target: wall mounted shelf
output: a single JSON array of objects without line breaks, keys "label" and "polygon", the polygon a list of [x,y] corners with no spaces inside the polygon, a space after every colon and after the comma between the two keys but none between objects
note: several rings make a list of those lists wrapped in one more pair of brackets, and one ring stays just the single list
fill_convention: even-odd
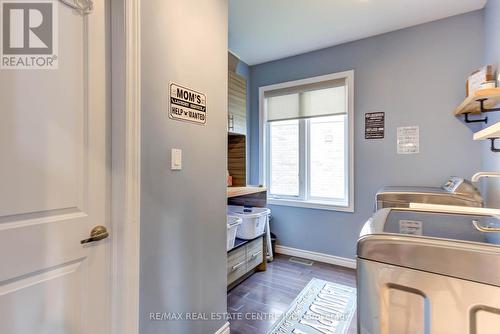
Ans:
[{"label": "wall mounted shelf", "polygon": [[489,121],[487,117],[479,119],[470,119],[469,116],[470,114],[474,114],[478,115],[482,113],[497,111],[500,111],[500,108],[494,108],[500,101],[500,88],[489,88],[487,89],[482,89],[475,92],[474,95],[468,97],[455,109],[454,115],[457,116],[464,115],[466,123],[470,123],[481,122],[487,123]]},{"label": "wall mounted shelf", "polygon": [[227,190],[227,197],[230,198],[240,196],[255,194],[263,192],[265,192],[268,190],[264,187],[252,186],[248,186],[244,187],[228,187]]},{"label": "wall mounted shelf", "polygon": [[497,123],[482,130],[475,133],[474,132],[473,139],[476,140],[484,140],[494,138],[500,138],[500,122],[497,122]]},{"label": "wall mounted shelf", "polygon": [[500,149],[495,146],[495,141],[500,138],[500,122],[497,122],[497,123],[482,130],[475,133],[474,132],[473,139],[476,140],[490,140],[491,142],[491,151],[496,153],[500,152]]}]

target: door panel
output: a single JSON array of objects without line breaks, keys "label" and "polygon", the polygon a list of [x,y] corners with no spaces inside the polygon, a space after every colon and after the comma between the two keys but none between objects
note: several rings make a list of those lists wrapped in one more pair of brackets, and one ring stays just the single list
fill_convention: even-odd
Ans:
[{"label": "door panel", "polygon": [[109,240],[81,246],[80,240],[87,238],[95,225],[108,225],[107,206],[108,201],[107,172],[108,168],[107,121],[108,100],[106,39],[108,34],[107,24],[106,1],[94,1],[94,11],[86,16],[55,0],[58,7],[59,65],[58,70],[0,70],[0,100],[2,119],[0,123],[0,182],[0,329],[0,333],[16,334],[109,333]]},{"label": "door panel", "polygon": [[[17,280],[2,286],[0,290],[0,311],[2,315],[8,317],[11,321],[0,322],[0,333],[26,333],[49,334],[60,334],[79,333],[82,328],[81,318],[82,290],[82,262],[77,262]],[[16,305],[20,306],[20,310],[12,307]],[[27,318],[33,321],[22,321]]]},{"label": "door panel", "polygon": [[78,208],[82,211],[82,180],[85,170],[84,144],[89,133],[86,124],[88,109],[85,105],[86,82],[85,75],[86,43],[84,39],[85,34],[86,18],[65,6],[59,5],[59,70],[5,70],[1,72],[2,102],[2,120],[0,124],[0,150],[3,158],[0,167],[0,175],[9,177],[2,178],[2,186],[0,190],[0,216],[14,215],[70,208]]}]

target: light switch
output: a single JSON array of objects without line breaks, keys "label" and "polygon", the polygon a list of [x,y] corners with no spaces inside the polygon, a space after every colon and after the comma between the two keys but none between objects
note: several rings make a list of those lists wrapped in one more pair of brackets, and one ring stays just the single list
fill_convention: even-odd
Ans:
[{"label": "light switch", "polygon": [[172,149],[171,152],[171,170],[181,170],[182,168],[182,150],[180,149]]}]

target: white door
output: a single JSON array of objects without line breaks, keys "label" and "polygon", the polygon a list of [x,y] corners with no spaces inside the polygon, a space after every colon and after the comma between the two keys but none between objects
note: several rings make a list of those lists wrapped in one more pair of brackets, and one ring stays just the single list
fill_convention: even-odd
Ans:
[{"label": "white door", "polygon": [[82,245],[81,240],[89,237],[91,229],[98,225],[109,225],[107,174],[108,153],[108,70],[106,39],[108,32],[105,0],[95,0],[92,13],[85,15],[56,0],[52,0],[58,11],[58,70],[0,70],[0,334],[109,334],[109,295],[110,243],[108,239]]}]

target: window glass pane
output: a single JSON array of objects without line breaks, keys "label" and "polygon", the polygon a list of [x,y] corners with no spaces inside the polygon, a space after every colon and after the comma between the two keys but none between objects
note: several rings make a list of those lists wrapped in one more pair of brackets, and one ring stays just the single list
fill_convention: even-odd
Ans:
[{"label": "window glass pane", "polygon": [[310,151],[310,162],[309,166],[310,170],[310,197],[316,197],[342,199],[346,199],[345,179],[346,175],[345,166],[345,127],[346,115],[339,115],[337,116],[320,117],[310,119],[310,143],[309,147]]},{"label": "window glass pane", "polygon": [[270,192],[272,195],[299,196],[299,120],[292,120],[290,121],[278,121],[269,123],[270,129]]}]

